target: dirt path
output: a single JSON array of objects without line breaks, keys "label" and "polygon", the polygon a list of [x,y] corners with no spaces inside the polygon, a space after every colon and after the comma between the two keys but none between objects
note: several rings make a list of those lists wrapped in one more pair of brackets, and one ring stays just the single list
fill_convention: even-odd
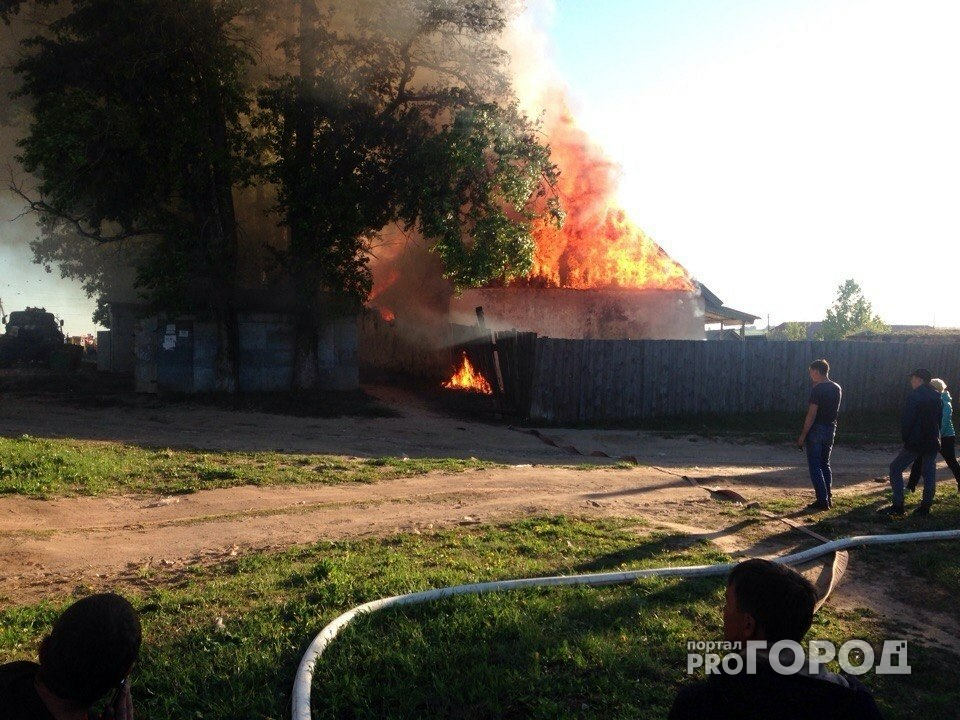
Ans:
[{"label": "dirt path", "polygon": [[[197,563],[208,564],[244,552],[310,542],[460,526],[540,514],[565,514],[646,518],[651,528],[707,537],[731,554],[772,554],[791,550],[806,541],[803,535],[786,527],[772,527],[768,539],[752,543],[736,533],[736,517],[718,517],[723,507],[696,483],[735,488],[749,499],[806,498],[810,495],[804,456],[794,448],[721,442],[693,437],[666,438],[636,431],[544,431],[549,442],[506,427],[451,418],[386,388],[372,388],[382,402],[401,411],[401,417],[316,419],[223,410],[201,405],[165,404],[142,398],[105,406],[66,402],[62,398],[6,396],[0,404],[0,435],[85,438],[141,445],[212,449],[331,453],[354,456],[473,457],[509,464],[505,469],[450,475],[435,474],[366,485],[261,488],[243,487],[174,497],[134,496],[36,501],[13,497],[0,498],[0,607],[121,582],[163,581]],[[878,491],[871,478],[882,471],[891,454],[888,450],[853,450],[839,446],[834,455],[836,493]],[[598,451],[612,457],[631,456],[640,464],[631,468],[574,469],[570,465],[616,462],[590,455]],[[846,583],[849,603],[863,602],[862,584]]]},{"label": "dirt path", "polygon": [[10,601],[41,595],[101,576],[134,571],[149,564],[159,567],[179,567],[242,551],[332,539],[386,534],[402,530],[449,527],[529,515],[555,513],[639,516],[648,506],[702,500],[705,493],[680,480],[649,469],[584,471],[570,469],[531,467],[453,475],[429,475],[369,485],[272,488],[241,487],[162,499],[130,497],[36,501],[10,498],[0,499],[0,565],[7,570],[0,581],[0,593]]},{"label": "dirt path", "polygon": [[[0,594],[4,605],[62,593],[80,585],[97,585],[122,577],[137,577],[147,568],[175,570],[256,549],[275,548],[320,540],[390,534],[395,532],[466,525],[533,515],[562,513],[595,516],[644,517],[662,526],[678,513],[714,523],[719,507],[709,493],[685,480],[703,469],[645,467],[584,470],[563,467],[526,465],[491,471],[476,471],[455,475],[433,474],[379,483],[305,487],[239,487],[171,497],[130,496],[39,501],[12,497],[0,498]],[[765,488],[753,482],[757,468],[723,466],[723,484],[752,497],[792,497],[808,492],[801,482],[785,482],[778,488]],[[758,555],[791,549],[804,538],[796,533],[786,543],[738,548]],[[737,539],[731,537],[724,550],[736,550]],[[717,471],[704,475],[716,483]]]}]

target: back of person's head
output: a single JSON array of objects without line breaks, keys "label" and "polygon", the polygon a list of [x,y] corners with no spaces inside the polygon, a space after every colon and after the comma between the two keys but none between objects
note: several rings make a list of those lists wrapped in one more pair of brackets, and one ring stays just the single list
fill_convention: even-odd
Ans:
[{"label": "back of person's head", "polygon": [[814,370],[823,376],[828,376],[830,367],[828,361],[825,359],[817,359],[810,363],[809,369]]},{"label": "back of person's head", "polygon": [[792,640],[800,642],[811,626],[818,597],[816,590],[812,583],[794,570],[784,565],[761,559],[750,559],[738,564],[730,573],[727,585],[732,587],[739,611],[751,614],[764,638],[771,644],[781,640]]},{"label": "back of person's head", "polygon": [[947,387],[947,385],[942,379],[938,378],[931,379],[929,384],[936,390],[941,393],[945,391]]},{"label": "back of person's head", "polygon": [[75,603],[65,610],[41,645],[38,677],[51,692],[61,699],[74,702],[84,708],[91,705],[120,683],[130,670],[138,655],[142,636],[140,623],[136,612],[129,602],[119,595],[107,593],[89,596]]}]

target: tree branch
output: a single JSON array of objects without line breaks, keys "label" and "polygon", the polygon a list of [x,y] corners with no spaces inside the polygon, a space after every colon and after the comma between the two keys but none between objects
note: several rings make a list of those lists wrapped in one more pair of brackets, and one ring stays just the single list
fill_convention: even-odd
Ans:
[{"label": "tree branch", "polygon": [[64,221],[73,226],[76,233],[81,237],[95,241],[101,244],[107,244],[139,237],[156,236],[162,234],[160,228],[126,228],[115,234],[104,235],[100,229],[92,230],[87,227],[83,219],[75,217],[52,206],[42,200],[37,200],[29,196],[16,183],[10,183],[9,190],[27,203],[28,209],[17,218],[22,217],[29,212],[34,212],[42,216],[54,217]]}]

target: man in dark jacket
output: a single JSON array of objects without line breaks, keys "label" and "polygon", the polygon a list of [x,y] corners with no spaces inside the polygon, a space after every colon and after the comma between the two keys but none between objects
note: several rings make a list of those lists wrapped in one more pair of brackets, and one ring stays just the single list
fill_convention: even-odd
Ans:
[{"label": "man in dark jacket", "polygon": [[[678,694],[669,715],[670,720],[882,720],[882,716],[867,688],[851,676],[828,672],[821,667],[818,673],[810,672],[806,667],[792,674],[782,674],[773,668],[768,652],[758,652],[755,672],[724,672],[708,675],[708,681],[685,686]],[[724,616],[724,639],[731,642],[766,641],[768,649],[778,641],[789,640],[799,643],[811,626],[817,600],[816,590],[808,580],[791,568],[763,559],[749,559],[737,565],[728,578]]]},{"label": "man in dark jacket", "polygon": [[890,465],[890,480],[892,488],[892,504],[878,511],[886,515],[904,515],[904,486],[903,473],[917,458],[921,458],[924,486],[921,504],[914,510],[914,515],[928,515],[934,499],[936,487],[936,460],[940,447],[940,429],[942,410],[942,400],[939,392],[929,384],[932,377],[931,371],[921,368],[913,371],[909,376],[913,390],[908,396],[901,420],[901,431],[904,447]]}]

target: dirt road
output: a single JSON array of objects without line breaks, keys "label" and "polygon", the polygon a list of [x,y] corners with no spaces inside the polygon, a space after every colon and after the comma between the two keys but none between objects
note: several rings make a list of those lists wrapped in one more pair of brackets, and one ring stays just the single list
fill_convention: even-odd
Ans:
[{"label": "dirt road", "polygon": [[[398,409],[402,417],[318,419],[226,411],[206,406],[134,404],[110,407],[82,406],[53,398],[8,396],[0,407],[0,434],[87,438],[145,445],[236,450],[265,449],[364,456],[474,457],[509,464],[509,468],[452,475],[435,474],[368,485],[258,488],[244,487],[172,497],[134,496],[36,501],[13,497],[0,498],[0,595],[6,604],[62,593],[78,585],[99,585],[124,577],[141,577],[145,568],[171,571],[251,550],[329,539],[387,534],[400,530],[447,527],[547,513],[641,517],[669,523],[681,508],[685,517],[715,516],[715,500],[695,483],[738,488],[747,498],[805,497],[810,493],[802,455],[795,448],[725,443],[692,437],[666,438],[646,433],[619,431],[545,431],[545,440],[507,427],[453,419],[382,388],[380,400]],[[837,492],[877,490],[871,480],[888,456],[888,452],[839,449],[835,458]],[[589,453],[599,450],[613,458],[630,455],[640,464],[630,468],[573,469],[578,465],[615,462]],[[800,534],[775,548],[739,548],[746,552],[777,551],[803,539]]]}]

